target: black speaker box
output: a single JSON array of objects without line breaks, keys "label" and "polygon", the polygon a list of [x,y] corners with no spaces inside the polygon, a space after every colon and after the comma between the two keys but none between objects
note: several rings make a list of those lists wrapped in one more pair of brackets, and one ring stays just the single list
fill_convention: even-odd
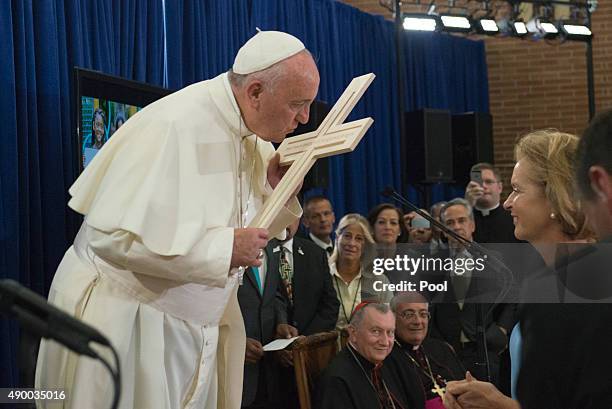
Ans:
[{"label": "black speaker box", "polygon": [[451,138],[451,116],[450,111],[444,110],[424,109],[405,113],[405,119],[406,139],[403,145],[406,163],[406,181],[413,183],[453,182],[453,164]]},{"label": "black speaker box", "polygon": [[494,158],[492,134],[492,118],[489,113],[471,112],[470,113],[458,114],[452,116],[452,135],[454,170],[454,175],[456,182],[462,185],[467,185],[470,179],[470,168],[475,164],[481,162],[486,162],[493,163]]},{"label": "black speaker box", "polygon": [[[322,158],[317,160],[315,164],[305,177],[302,191],[306,191],[312,188],[319,188],[328,189],[329,183],[329,171],[328,158]],[[315,101],[311,104],[309,120],[306,124],[299,124],[295,131],[287,136],[288,137],[295,136],[310,132],[315,131],[325,118],[330,111],[330,107],[324,102],[319,101]]]}]

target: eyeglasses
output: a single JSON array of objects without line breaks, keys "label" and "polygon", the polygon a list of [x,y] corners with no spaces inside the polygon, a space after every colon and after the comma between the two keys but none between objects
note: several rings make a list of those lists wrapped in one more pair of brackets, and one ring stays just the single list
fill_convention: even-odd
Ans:
[{"label": "eyeglasses", "polygon": [[398,314],[399,316],[408,321],[414,320],[417,316],[421,319],[424,320],[428,320],[431,318],[431,314],[427,311],[419,311],[418,313],[413,311],[408,310]]}]

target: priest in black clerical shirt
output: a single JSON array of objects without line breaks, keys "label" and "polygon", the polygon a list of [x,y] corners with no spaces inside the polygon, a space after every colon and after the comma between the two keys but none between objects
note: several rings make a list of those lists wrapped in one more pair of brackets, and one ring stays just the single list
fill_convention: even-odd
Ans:
[{"label": "priest in black clerical shirt", "polygon": [[424,401],[421,391],[417,389],[418,381],[416,373],[413,368],[407,366],[387,365],[384,361],[392,349],[394,340],[395,318],[388,305],[375,303],[362,303],[355,310],[348,327],[349,339],[347,345],[334,359],[330,365],[324,372],[319,383],[314,407],[321,409],[417,409],[424,408]]},{"label": "priest in black clerical shirt", "polygon": [[465,198],[475,210],[473,211],[476,228],[474,235],[474,241],[481,243],[514,243],[518,242],[514,234],[514,227],[513,220],[508,211],[504,210],[501,204],[501,195],[503,187],[499,172],[492,164],[482,162],[474,165],[471,169],[471,175],[479,174],[478,180],[471,180],[466,188]]},{"label": "priest in black clerical shirt", "polygon": [[403,293],[397,295],[392,299],[390,304],[396,318],[396,336],[394,348],[384,364],[389,366],[414,368],[418,375],[418,389],[427,403],[425,408],[443,408],[442,399],[447,381],[465,379],[465,369],[449,344],[439,340],[427,337],[429,318],[428,304],[425,298],[417,293]]}]

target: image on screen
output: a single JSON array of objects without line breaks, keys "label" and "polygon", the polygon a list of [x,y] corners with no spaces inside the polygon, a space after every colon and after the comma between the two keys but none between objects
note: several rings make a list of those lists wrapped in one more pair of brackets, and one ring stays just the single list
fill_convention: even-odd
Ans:
[{"label": "image on screen", "polygon": [[83,169],[87,166],[102,147],[124,123],[141,109],[141,107],[120,103],[104,99],[82,96],[81,99],[81,121],[82,127],[81,131],[82,139],[81,143],[82,153]]}]

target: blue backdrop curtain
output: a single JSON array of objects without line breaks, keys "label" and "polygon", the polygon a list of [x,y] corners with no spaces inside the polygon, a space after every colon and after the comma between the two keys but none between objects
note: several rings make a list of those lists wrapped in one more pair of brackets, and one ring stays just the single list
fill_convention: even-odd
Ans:
[{"label": "blue backdrop curtain", "polygon": [[[287,31],[301,38],[316,57],[321,74],[320,99],[333,104],[353,77],[373,71],[377,77],[349,118],[372,117],[375,123],[353,154],[330,158],[330,185],[327,193],[332,200],[337,215],[353,212],[367,213],[368,209],[385,200],[378,194],[387,184],[405,192],[416,203],[423,203],[424,199],[414,187],[401,185],[402,169],[397,101],[397,70],[393,24],[379,16],[372,16],[342,3],[326,0],[252,0],[251,28],[257,26],[263,29],[277,29]],[[446,34],[414,33],[405,32],[404,36],[405,74],[405,107],[407,111],[429,108],[447,109],[454,113],[474,111],[488,112],[488,84],[484,43]],[[439,184],[432,187],[432,199],[436,201],[462,195],[465,187]],[[410,149],[411,141],[407,140],[406,147]]]},{"label": "blue backdrop curtain", "polygon": [[[0,276],[13,278],[45,295],[60,259],[72,240],[80,219],[67,208],[67,189],[75,179],[74,164],[76,147],[72,130],[72,69],[75,65],[175,89],[216,75],[230,68],[236,51],[258,28],[283,30],[299,36],[316,57],[321,73],[320,99],[332,105],[354,76],[372,72],[378,76],[348,120],[370,116],[376,121],[354,153],[330,159],[330,195],[338,217],[352,210],[363,213],[383,199],[377,193],[387,185],[400,186],[402,168],[398,124],[394,31],[392,23],[332,0],[240,0],[225,2],[205,0],[79,0],[13,0],[0,2],[0,106],[3,128],[0,150]],[[442,34],[424,35],[405,33],[406,110],[413,110],[425,107],[449,109],[453,112],[489,111],[485,51],[482,42]],[[15,324],[0,319],[0,386],[17,385],[17,337]],[[436,186],[434,190],[434,199],[462,194],[462,187]],[[413,199],[419,199],[414,190],[403,187]]]},{"label": "blue backdrop curtain", "polygon": [[[79,220],[66,206],[68,198],[67,190],[74,180],[75,143],[72,128],[72,66],[79,66],[129,78],[161,85],[163,76],[163,10],[160,0],[70,0],[0,1],[0,77],[1,81],[0,104],[3,128],[0,150],[0,277],[16,279],[39,293],[45,294],[60,260],[73,239]],[[0,324],[0,386],[18,385],[17,356],[17,325],[2,318]]]},{"label": "blue backdrop curtain", "polygon": [[227,2],[183,0],[166,1],[167,43],[168,86],[172,89],[178,89],[195,82],[214,77],[230,69],[235,55],[240,47],[252,34],[253,30],[248,30],[250,2],[246,1],[233,1]]},{"label": "blue backdrop curtain", "polygon": [[[353,77],[373,71],[378,76],[348,120],[370,116],[376,121],[354,153],[329,159],[330,185],[327,191],[316,191],[330,196],[338,216],[353,211],[362,213],[384,200],[378,193],[388,184],[406,192],[415,203],[422,203],[424,199],[414,187],[400,185],[402,168],[397,106],[397,68],[394,44],[394,28],[392,23],[380,17],[367,14],[345,4],[329,0],[261,0],[239,1],[221,5],[216,2],[199,2],[191,0],[166,2],[169,87],[175,89],[220,74],[230,68],[236,51],[259,28],[263,30],[282,30],[298,36],[315,56],[321,73],[321,83],[318,99],[333,104]],[[473,111],[488,112],[488,88],[484,42],[443,34],[420,34],[406,33],[404,40],[406,89],[405,106],[408,111],[426,108],[448,109],[455,113]],[[432,187],[432,199],[439,200],[462,195],[464,187],[439,184]]]}]

